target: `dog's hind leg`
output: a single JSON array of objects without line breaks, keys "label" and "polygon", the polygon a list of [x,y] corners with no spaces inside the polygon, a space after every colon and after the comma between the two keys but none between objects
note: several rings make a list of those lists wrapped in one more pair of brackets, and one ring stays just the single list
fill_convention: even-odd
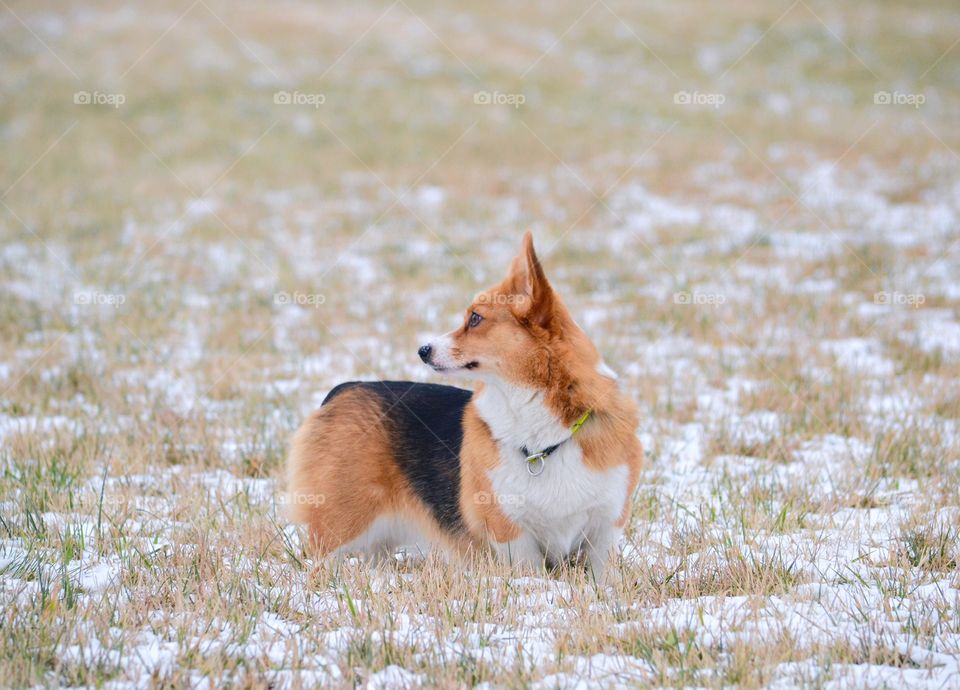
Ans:
[{"label": "dog's hind leg", "polygon": [[287,507],[291,520],[307,525],[311,550],[320,558],[356,541],[367,551],[378,547],[384,536],[375,530],[365,539],[377,520],[395,512],[395,503],[404,491],[403,480],[393,459],[380,400],[361,389],[344,391],[309,417],[293,437],[287,469]]}]

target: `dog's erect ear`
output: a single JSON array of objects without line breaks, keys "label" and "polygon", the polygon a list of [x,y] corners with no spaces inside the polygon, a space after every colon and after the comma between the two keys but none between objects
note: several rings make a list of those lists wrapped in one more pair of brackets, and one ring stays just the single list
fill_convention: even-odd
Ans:
[{"label": "dog's erect ear", "polygon": [[553,292],[534,249],[532,233],[528,230],[524,233],[521,249],[512,261],[507,279],[513,294],[528,298],[514,305],[517,315],[544,328],[548,326],[553,310]]}]

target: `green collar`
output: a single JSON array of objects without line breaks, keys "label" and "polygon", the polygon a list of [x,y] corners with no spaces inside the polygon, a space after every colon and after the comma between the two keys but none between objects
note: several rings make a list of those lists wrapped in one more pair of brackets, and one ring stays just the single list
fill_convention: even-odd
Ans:
[{"label": "green collar", "polygon": [[525,446],[520,449],[526,459],[528,472],[534,476],[539,476],[543,471],[545,464],[545,459],[558,449],[562,445],[573,437],[588,420],[592,414],[592,410],[588,409],[573,425],[570,430],[570,437],[541,451],[531,454]]}]

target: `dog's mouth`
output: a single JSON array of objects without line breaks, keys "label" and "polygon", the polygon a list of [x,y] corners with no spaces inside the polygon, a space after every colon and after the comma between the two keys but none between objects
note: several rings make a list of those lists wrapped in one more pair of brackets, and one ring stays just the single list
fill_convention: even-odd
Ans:
[{"label": "dog's mouth", "polygon": [[479,367],[479,362],[475,360],[461,366],[453,367],[446,367],[433,364],[430,364],[434,371],[439,372],[443,372],[465,370],[472,370]]}]

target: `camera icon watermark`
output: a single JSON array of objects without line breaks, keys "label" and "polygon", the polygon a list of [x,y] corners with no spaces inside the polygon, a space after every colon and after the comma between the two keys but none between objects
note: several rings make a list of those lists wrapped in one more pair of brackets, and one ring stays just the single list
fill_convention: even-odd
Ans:
[{"label": "camera icon watermark", "polygon": [[326,99],[325,94],[319,93],[308,93],[297,91],[290,92],[282,90],[274,93],[273,98],[274,104],[279,105],[309,106],[318,108],[325,103]]},{"label": "camera icon watermark", "polygon": [[475,105],[506,105],[518,109],[527,102],[525,95],[521,93],[507,93],[496,91],[483,91],[474,92],[473,99]]},{"label": "camera icon watermark", "polygon": [[672,99],[676,105],[706,107],[711,107],[718,110],[726,101],[725,95],[721,93],[715,93],[695,91],[691,92],[683,90],[675,93]]},{"label": "camera icon watermark", "polygon": [[291,293],[283,291],[274,294],[273,300],[276,305],[283,306],[292,305],[304,307],[311,307],[315,309],[325,303],[325,295],[320,293],[304,293],[297,291]]},{"label": "camera icon watermark", "polygon": [[917,109],[926,103],[926,98],[924,94],[920,93],[904,93],[897,91],[892,92],[886,91],[879,91],[874,93],[874,105],[904,105],[913,107]]},{"label": "camera icon watermark", "polygon": [[678,291],[673,294],[673,303],[680,305],[709,306],[718,306],[723,304],[727,301],[725,295],[721,293],[691,291]]},{"label": "camera icon watermark", "polygon": [[105,293],[94,290],[90,291],[79,291],[74,293],[74,304],[82,306],[110,306],[116,309],[126,302],[126,295],[121,293]]},{"label": "camera icon watermark", "polygon": [[925,302],[925,295],[921,293],[909,293],[880,291],[874,294],[874,303],[878,305],[889,306],[906,306],[916,309],[921,307]]},{"label": "camera icon watermark", "polygon": [[117,109],[126,102],[126,96],[121,93],[109,93],[97,91],[78,91],[73,94],[73,102],[77,105],[86,105],[109,106],[113,107]]}]

